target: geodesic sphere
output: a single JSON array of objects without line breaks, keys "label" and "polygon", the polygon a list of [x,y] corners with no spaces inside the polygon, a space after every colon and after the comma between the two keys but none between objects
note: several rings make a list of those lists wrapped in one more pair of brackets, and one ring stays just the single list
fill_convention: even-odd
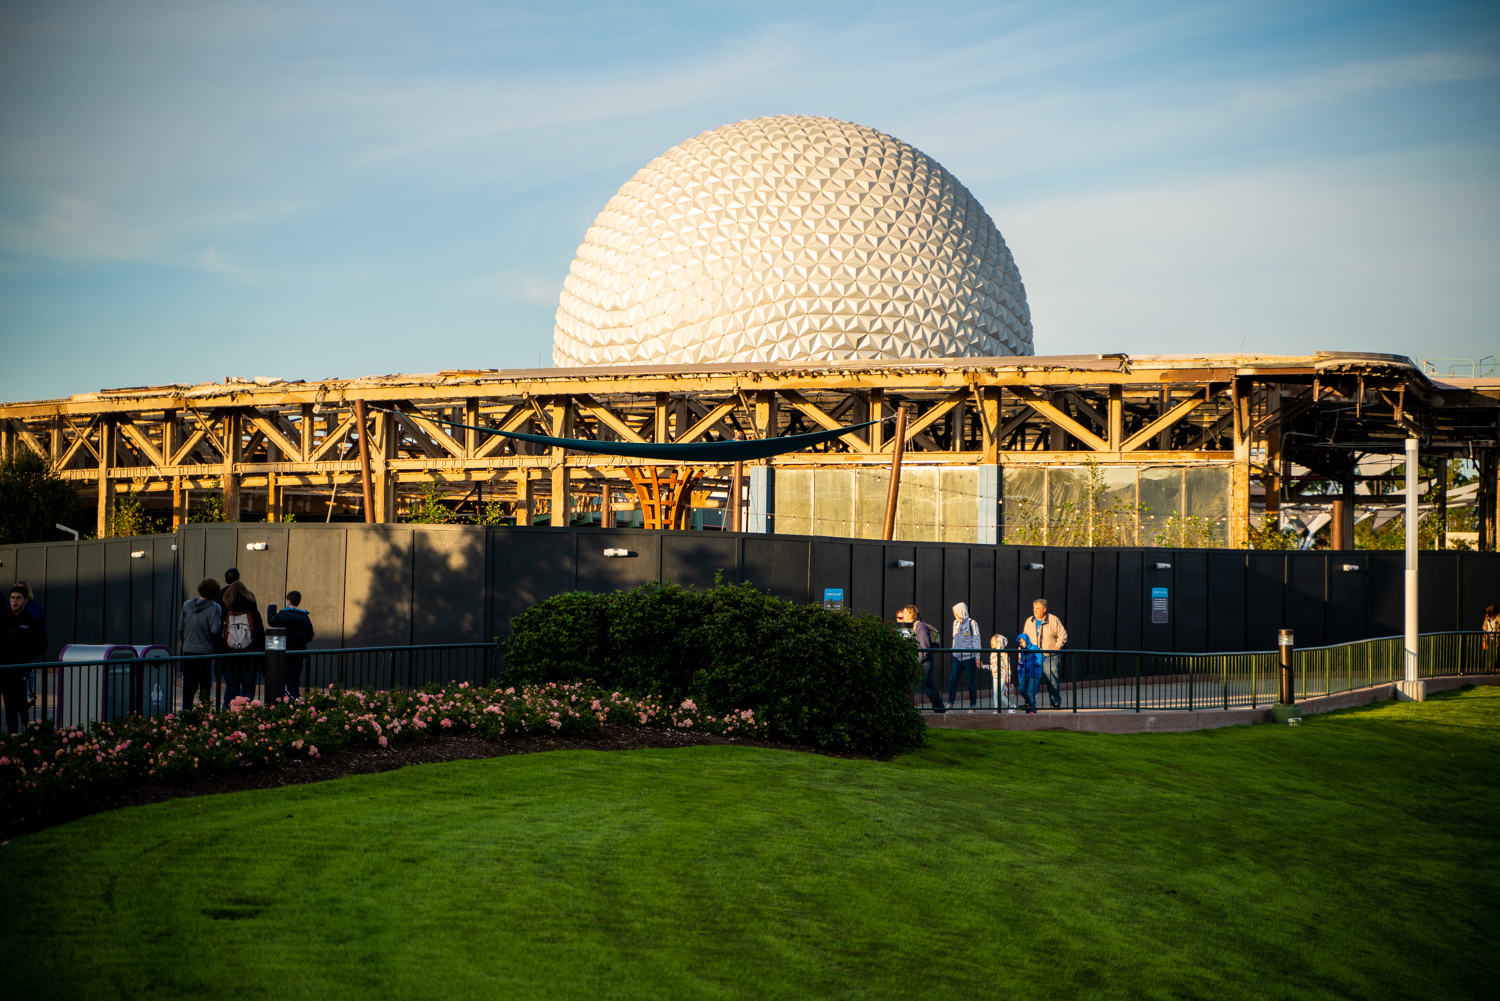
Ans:
[{"label": "geodesic sphere", "polygon": [[554,334],[554,364],[562,367],[625,364],[674,364],[1030,355],[1034,349],[1025,289],[1010,252],[990,217],[967,189],[937,162],[904,142],[864,126],[821,117],[779,116],[743,121],[704,133],[662,154],[633,176],[606,205],[581,243],[560,297]]}]

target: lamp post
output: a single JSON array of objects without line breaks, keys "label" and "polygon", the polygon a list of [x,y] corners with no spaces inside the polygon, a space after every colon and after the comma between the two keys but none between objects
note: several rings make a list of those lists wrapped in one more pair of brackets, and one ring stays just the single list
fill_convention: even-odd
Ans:
[{"label": "lamp post", "polygon": [[1418,438],[1407,438],[1405,444],[1405,547],[1403,677],[1398,686],[1398,698],[1425,702],[1425,685],[1419,678],[1418,621],[1418,534],[1420,513],[1418,499]]},{"label": "lamp post", "polygon": [[264,681],[265,703],[270,704],[285,695],[285,678],[287,639],[285,627],[265,627],[265,650]]}]

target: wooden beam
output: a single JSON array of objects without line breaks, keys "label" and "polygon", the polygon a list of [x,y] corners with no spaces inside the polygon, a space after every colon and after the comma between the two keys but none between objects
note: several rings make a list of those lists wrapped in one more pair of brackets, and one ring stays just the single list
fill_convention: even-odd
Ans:
[{"label": "wooden beam", "polygon": [[683,433],[676,441],[680,443],[692,442],[704,435],[728,415],[738,408],[739,402],[737,398],[733,397],[716,405]]},{"label": "wooden beam", "polygon": [[591,396],[584,394],[573,397],[580,410],[607,426],[627,442],[645,443],[645,439],[609,408],[601,404]]},{"label": "wooden beam", "polygon": [[[506,431],[517,431],[525,424],[534,419],[533,408],[525,403],[512,407],[499,422],[498,429]],[[510,440],[498,435],[486,435],[487,440],[477,449],[476,458],[485,458],[497,455],[501,448]]]},{"label": "wooden beam", "polygon": [[401,412],[406,422],[432,438],[434,442],[449,454],[456,458],[465,458],[464,446],[443,430],[441,426],[430,420],[408,401],[402,401],[395,404],[395,408]]},{"label": "wooden beam", "polygon": [[1050,402],[1042,398],[1029,387],[1019,386],[1008,387],[1017,396],[1026,402],[1042,416],[1083,443],[1087,447],[1095,451],[1110,451],[1109,443],[1102,439]]},{"label": "wooden beam", "polygon": [[155,445],[130,419],[127,415],[121,415],[116,422],[119,430],[138,450],[149,463],[155,466],[166,466],[166,461]]},{"label": "wooden beam", "polygon": [[[818,424],[826,430],[838,430],[846,426],[809,401],[795,390],[785,389],[780,391],[780,396],[797,409],[813,419]],[[869,445],[861,439],[856,431],[841,436],[839,440],[845,443],[853,450],[859,452],[869,452]]]},{"label": "wooden beam", "polygon": [[1201,392],[1175,405],[1165,413],[1131,435],[1121,446],[1121,451],[1134,451],[1154,437],[1167,431],[1189,414],[1207,401],[1210,390],[1206,386]]},{"label": "wooden beam", "polygon": [[16,436],[41,458],[50,460],[51,456],[46,449],[30,430],[24,422],[12,419],[9,423]]},{"label": "wooden beam", "polygon": [[244,414],[249,420],[252,426],[270,442],[280,448],[284,455],[289,457],[301,455],[301,445],[287,437],[277,423],[255,409],[251,408],[246,410]]},{"label": "wooden beam", "polygon": [[95,458],[96,463],[100,463],[101,457],[100,452],[94,448],[92,443],[89,439],[100,425],[103,417],[95,416],[81,430],[68,421],[69,426],[74,432],[74,438],[56,467],[63,470],[68,466],[79,451],[85,449]]}]

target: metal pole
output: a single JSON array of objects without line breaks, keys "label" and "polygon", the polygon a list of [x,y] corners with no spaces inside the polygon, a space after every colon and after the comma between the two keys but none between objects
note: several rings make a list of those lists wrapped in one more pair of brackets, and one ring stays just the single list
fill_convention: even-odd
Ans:
[{"label": "metal pole", "polygon": [[371,475],[367,417],[365,403],[362,399],[354,400],[354,406],[359,435],[359,448],[362,476],[364,521],[368,524],[373,524],[375,520],[373,489]]},{"label": "metal pole", "polygon": [[1293,661],[1294,639],[1293,630],[1283,629],[1278,631],[1278,647],[1280,667],[1280,681],[1278,701],[1281,705],[1291,705],[1295,703],[1293,678]]},{"label": "metal pole", "polygon": [[884,541],[892,541],[894,533],[899,489],[900,472],[904,448],[906,421],[906,407],[897,408],[890,477],[882,537]]},{"label": "metal pole", "polygon": [[1419,508],[1418,497],[1418,439],[1408,438],[1405,443],[1405,588],[1404,596],[1405,648],[1403,680],[1409,684],[1418,680],[1418,535]]},{"label": "metal pole", "polygon": [[730,523],[728,527],[730,531],[737,532],[742,531],[741,497],[743,484],[743,462],[736,461],[733,466],[729,499],[730,511]]}]

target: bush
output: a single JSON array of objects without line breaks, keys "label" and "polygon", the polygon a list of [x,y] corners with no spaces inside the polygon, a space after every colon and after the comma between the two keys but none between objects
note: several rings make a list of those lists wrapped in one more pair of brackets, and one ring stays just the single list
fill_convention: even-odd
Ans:
[{"label": "bush", "polygon": [[920,675],[913,646],[888,625],[871,616],[782,601],[747,584],[718,586],[706,591],[654,584],[613,594],[567,593],[537,604],[511,620],[512,636],[504,646],[508,682],[531,684],[585,679],[637,695],[657,694],[672,703],[692,698],[714,713],[753,709],[775,740],[873,754],[922,744],[925,727],[909,696]]}]

